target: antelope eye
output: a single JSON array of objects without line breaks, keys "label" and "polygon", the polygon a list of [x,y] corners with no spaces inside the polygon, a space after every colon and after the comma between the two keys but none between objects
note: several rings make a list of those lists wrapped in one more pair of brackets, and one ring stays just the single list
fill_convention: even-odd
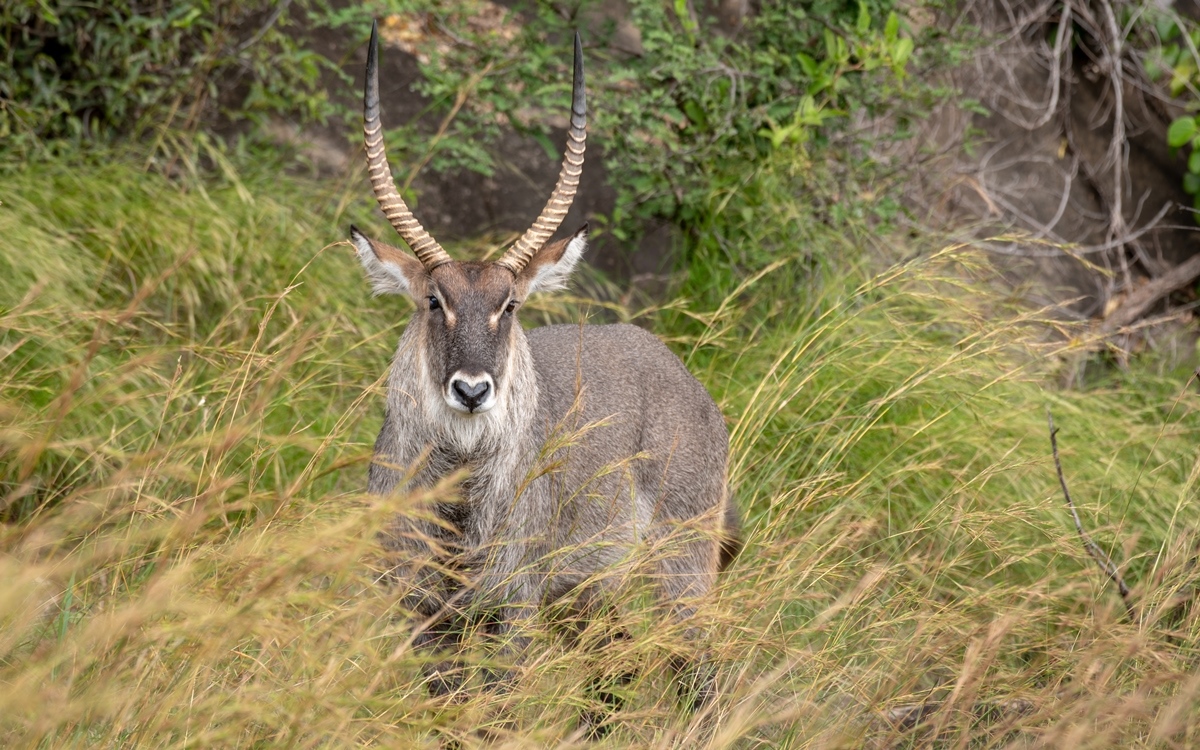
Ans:
[{"label": "antelope eye", "polygon": [[514,299],[509,301],[504,309],[504,314],[508,315],[509,314],[513,313],[517,305],[517,300]]},{"label": "antelope eye", "polygon": [[428,297],[429,309],[432,311],[436,310],[441,309],[441,305],[437,297],[432,295]]}]

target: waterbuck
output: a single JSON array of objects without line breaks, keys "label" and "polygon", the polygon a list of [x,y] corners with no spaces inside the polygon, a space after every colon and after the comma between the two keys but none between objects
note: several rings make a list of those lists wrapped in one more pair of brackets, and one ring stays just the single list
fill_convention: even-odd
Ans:
[{"label": "waterbuck", "polygon": [[[401,339],[390,370],[385,417],[369,472],[369,493],[382,494],[430,486],[456,472],[465,472],[458,502],[437,502],[422,515],[405,514],[384,533],[391,579],[404,586],[407,607],[423,625],[417,644],[442,650],[458,645],[467,611],[488,613],[485,620],[521,647],[521,622],[549,603],[569,601],[586,611],[618,571],[642,575],[693,641],[700,632],[690,621],[696,600],[706,594],[739,546],[737,515],[728,498],[726,478],[728,438],[723,418],[712,398],[675,355],[651,334],[632,325],[555,325],[524,331],[516,318],[529,294],[562,288],[586,248],[586,225],[570,237],[547,243],[572,203],[583,166],[586,115],[582,49],[575,35],[573,99],[565,157],[554,193],[530,229],[496,262],[454,262],[413,216],[396,190],[386,157],[380,120],[377,29],[373,27],[368,54],[364,106],[369,176],[378,204],[413,255],[370,239],[351,226],[351,240],[377,294],[408,294],[417,306]],[[694,658],[678,666],[691,682],[692,702],[706,701],[711,689],[697,643]],[[431,669],[430,684],[435,693],[459,688],[453,660]]]}]

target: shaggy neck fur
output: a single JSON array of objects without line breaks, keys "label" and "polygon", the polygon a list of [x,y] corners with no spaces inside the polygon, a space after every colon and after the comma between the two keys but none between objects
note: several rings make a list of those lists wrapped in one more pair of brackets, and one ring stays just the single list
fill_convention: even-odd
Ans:
[{"label": "shaggy neck fur", "polygon": [[450,408],[443,399],[441,385],[431,372],[423,354],[423,326],[411,324],[403,334],[389,375],[388,400],[390,417],[398,422],[396,435],[410,461],[427,451],[429,456],[425,469],[419,474],[418,482],[427,486],[460,469],[468,469],[470,476],[462,485],[464,506],[455,520],[460,522],[466,548],[484,546],[503,538],[516,491],[522,486],[536,453],[532,428],[537,414],[539,393],[532,355],[526,338],[519,325],[515,326],[506,366],[497,383],[497,403],[490,411],[468,415]]}]

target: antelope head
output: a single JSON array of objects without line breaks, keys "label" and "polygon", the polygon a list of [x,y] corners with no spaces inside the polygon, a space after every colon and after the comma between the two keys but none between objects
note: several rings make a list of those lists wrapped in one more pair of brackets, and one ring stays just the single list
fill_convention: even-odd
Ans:
[{"label": "antelope head", "polygon": [[571,237],[547,244],[569,209],[580,181],[585,147],[586,109],[581,43],[577,33],[574,42],[574,81],[570,123],[566,152],[554,192],[534,224],[495,262],[462,262],[453,260],[419,223],[396,190],[386,156],[380,119],[377,25],[373,27],[369,45],[364,100],[364,129],[369,177],[379,206],[413,254],[371,239],[352,226],[351,240],[377,294],[407,294],[417,305],[409,326],[416,329],[417,347],[428,377],[437,386],[446,405],[458,415],[472,415],[492,410],[511,379],[512,353],[524,337],[515,314],[531,292],[562,288],[586,246],[586,225]]}]

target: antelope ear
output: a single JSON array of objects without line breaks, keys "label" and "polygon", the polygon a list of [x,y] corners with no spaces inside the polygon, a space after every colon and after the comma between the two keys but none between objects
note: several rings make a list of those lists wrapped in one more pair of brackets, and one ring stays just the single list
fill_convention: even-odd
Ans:
[{"label": "antelope ear", "polygon": [[574,235],[542,246],[532,257],[519,276],[519,281],[526,286],[526,293],[563,289],[586,248],[588,226],[586,222]]},{"label": "antelope ear", "polygon": [[388,294],[408,294],[412,295],[426,275],[425,269],[419,260],[397,248],[369,239],[355,227],[351,226],[351,239],[357,251],[358,257],[377,295]]}]

